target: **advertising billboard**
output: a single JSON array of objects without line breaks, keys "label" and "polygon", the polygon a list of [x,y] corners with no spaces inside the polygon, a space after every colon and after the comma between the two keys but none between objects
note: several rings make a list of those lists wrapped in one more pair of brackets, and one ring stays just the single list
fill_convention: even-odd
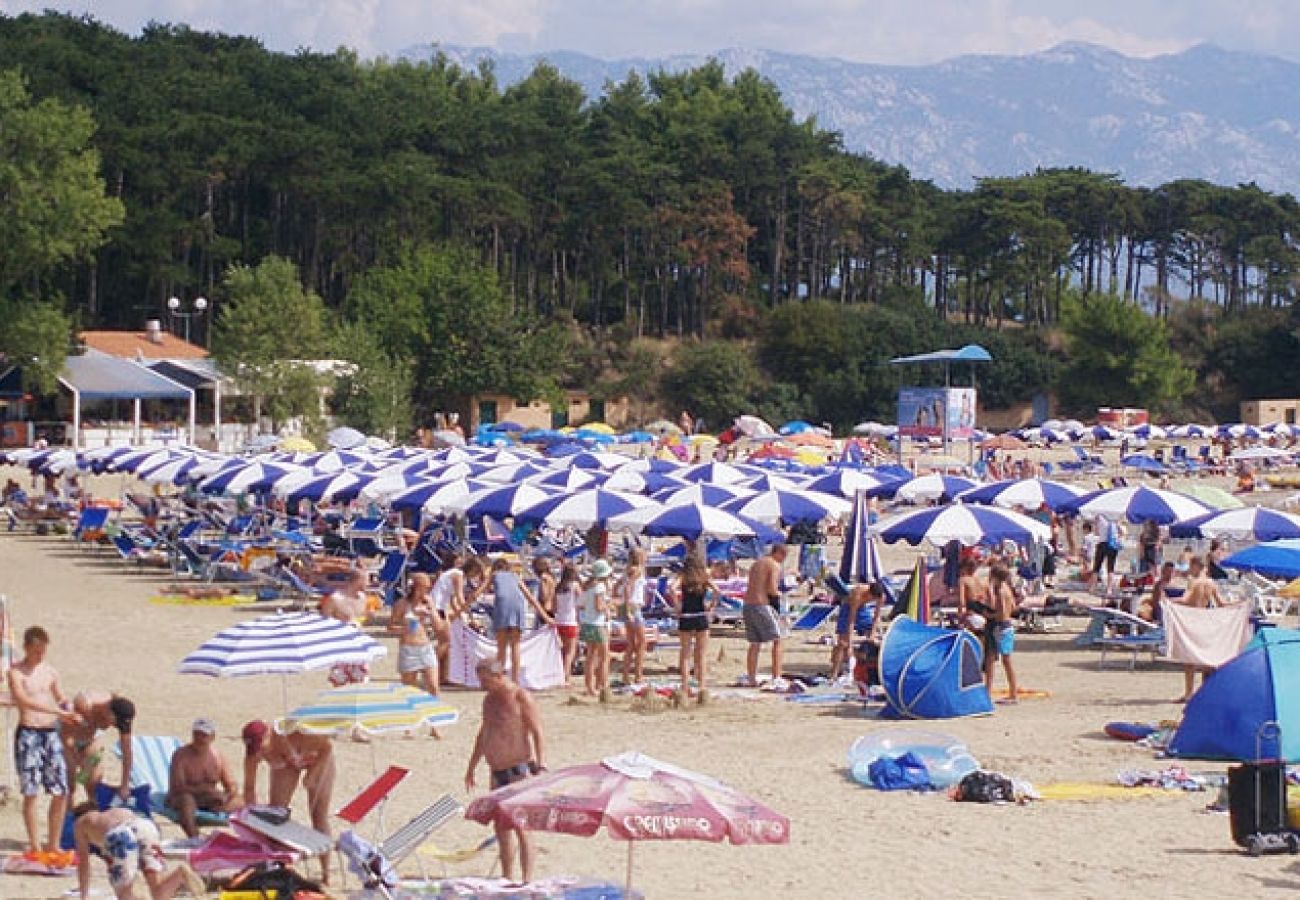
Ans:
[{"label": "advertising billboard", "polygon": [[973,435],[976,413],[977,393],[975,388],[903,388],[899,390],[897,425],[901,436],[938,437],[962,440],[968,439]]}]

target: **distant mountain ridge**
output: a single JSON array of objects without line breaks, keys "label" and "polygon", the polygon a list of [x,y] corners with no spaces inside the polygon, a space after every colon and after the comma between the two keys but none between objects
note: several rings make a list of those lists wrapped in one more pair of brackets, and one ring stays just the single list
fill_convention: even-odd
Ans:
[{"label": "distant mountain ridge", "polygon": [[[822,127],[841,132],[846,148],[905,166],[915,175],[945,187],[969,187],[979,176],[1020,174],[1038,167],[1075,166],[1118,173],[1131,185],[1153,185],[1179,178],[1201,178],[1227,186],[1252,181],[1269,190],[1296,193],[1300,185],[1300,64],[1267,55],[1230,51],[1205,43],[1176,54],[1139,60],[1092,44],[1069,43],[1024,56],[971,55],[922,66],[873,65],[765,51],[726,49],[712,54],[606,61],[569,50],[525,55],[441,45],[437,49],[469,68],[490,58],[503,85],[522,79],[544,59],[596,97],[608,81],[622,81],[629,71],[683,70],[717,57],[731,75],[750,66],[774,82],[798,117],[813,115]],[[405,58],[425,58],[436,48],[426,45],[403,52]]]}]

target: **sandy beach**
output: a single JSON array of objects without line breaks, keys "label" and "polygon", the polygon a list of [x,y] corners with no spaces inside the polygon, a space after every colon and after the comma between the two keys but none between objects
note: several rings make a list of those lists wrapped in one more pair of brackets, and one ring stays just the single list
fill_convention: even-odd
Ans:
[{"label": "sandy beach", "polygon": [[[723,696],[705,708],[645,710],[624,697],[604,706],[556,690],[540,696],[552,769],[632,749],[721,778],[790,817],[791,843],[777,848],[659,842],[636,847],[636,885],[650,897],[847,897],[880,892],[897,897],[928,897],[942,890],[963,897],[1050,896],[1256,896],[1300,889],[1300,867],[1287,855],[1251,860],[1231,844],[1227,815],[1204,812],[1213,794],[1188,793],[1000,806],[954,803],[942,795],[882,794],[854,783],[846,773],[846,750],[857,737],[890,724],[857,704],[801,705],[773,696]],[[280,681],[264,677],[219,680],[175,674],[177,661],[219,628],[271,606],[224,608],[167,606],[148,602],[169,579],[126,567],[108,550],[77,547],[70,539],[0,533],[0,592],[13,599],[17,629],[40,623],[53,635],[50,656],[68,692],[90,687],[112,688],[137,701],[137,733],[185,735],[195,715],[212,716],[219,726],[218,745],[235,763],[240,759],[239,727],[251,717],[272,718],[282,711]],[[983,766],[1041,785],[1064,781],[1110,783],[1122,769],[1164,767],[1149,751],[1105,737],[1101,726],[1112,720],[1153,721],[1178,717],[1182,673],[1172,664],[1119,665],[1098,671],[1096,652],[1074,648],[1071,639],[1087,620],[1066,618],[1063,631],[1019,637],[1016,658],[1022,686],[1052,693],[974,720],[904,723],[904,727],[947,732],[964,740]],[[444,791],[467,800],[461,780],[479,719],[480,692],[450,689],[445,697],[462,711],[461,722],[434,738],[376,738],[377,763],[410,767],[414,775],[394,793],[387,820],[398,824]],[[540,834],[539,874],[590,874],[621,882],[627,849],[602,833],[590,839]],[[347,799],[373,776],[370,746],[339,742],[340,774],[334,806]],[[729,684],[741,670],[745,646],[740,633],[715,628],[711,649],[714,682]],[[59,898],[76,881],[2,875],[0,898]],[[791,639],[787,666],[795,673],[825,672],[830,648]],[[23,832],[16,800],[0,808],[0,851],[20,850]],[[442,847],[471,846],[487,834],[481,826],[459,820],[435,835]],[[289,701],[302,702],[326,685],[323,671],[288,679]],[[493,861],[484,855],[452,870],[457,874],[486,874]],[[907,566],[918,550],[889,548],[889,567]],[[668,677],[673,651],[651,661],[651,677]],[[396,680],[393,655],[374,666],[377,679]],[[1224,765],[1190,762],[1192,772],[1224,772]],[[102,866],[95,867],[98,896],[109,896]],[[180,836],[167,824],[164,837]]]}]

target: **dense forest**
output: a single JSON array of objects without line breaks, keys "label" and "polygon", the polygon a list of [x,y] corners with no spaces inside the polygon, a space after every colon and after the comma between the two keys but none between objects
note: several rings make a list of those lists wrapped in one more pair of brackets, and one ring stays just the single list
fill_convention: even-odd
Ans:
[{"label": "dense forest", "polygon": [[[890,415],[897,376],[881,364],[891,356],[978,340],[998,358],[981,380],[987,401],[1008,404],[1051,389],[1067,411],[1087,412],[1098,403],[1149,405],[1169,413],[1233,416],[1240,397],[1294,395],[1300,277],[1300,207],[1292,196],[1181,179],[1153,188],[1128,186],[1114,175],[1070,168],[980,179],[970,191],[944,191],[896,166],[845,151],[837,135],[795,118],[773,85],[750,70],[729,78],[720,65],[627,79],[594,98],[547,66],[504,89],[488,68],[468,72],[439,57],[420,62],[362,61],[349,52],[277,54],[253,40],[155,24],[133,38],[86,19],[47,13],[0,19],[0,157],[0,299],[12,324],[0,348],[20,357],[56,308],[83,326],[138,327],[145,318],[166,318],[168,298],[210,297],[214,305],[195,332],[235,364],[252,360],[237,335],[266,331],[270,347],[303,355],[331,350],[364,366],[342,397],[353,418],[372,416],[376,392],[410,399],[417,416],[446,399],[490,388],[537,395],[568,385],[706,407],[715,419],[748,407],[845,423]],[[246,298],[259,290],[291,290],[320,308],[321,326],[301,330]],[[68,197],[46,193],[76,210],[54,226],[12,187],[39,177],[78,184]],[[23,161],[66,154],[73,174]],[[390,409],[368,426],[409,420],[411,409]],[[86,164],[96,166],[101,197],[86,197]],[[13,140],[22,122],[42,140]]]}]

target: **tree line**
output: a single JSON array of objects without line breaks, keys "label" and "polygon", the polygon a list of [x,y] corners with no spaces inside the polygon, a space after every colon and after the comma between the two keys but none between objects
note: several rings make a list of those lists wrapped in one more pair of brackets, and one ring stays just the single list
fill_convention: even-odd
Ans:
[{"label": "tree line", "polygon": [[[839,424],[886,409],[893,391],[880,369],[884,359],[958,337],[1004,344],[1010,364],[984,384],[992,395],[1020,401],[1037,390],[1056,389],[1069,406],[1132,403],[1224,413],[1240,394],[1289,389],[1275,373],[1300,358],[1295,333],[1300,210],[1292,196],[1181,179],[1153,188],[1128,186],[1112,174],[1069,168],[981,179],[970,190],[941,190],[903,169],[844,149],[837,134],[794,116],[773,84],[750,70],[729,78],[716,61],[681,73],[632,74],[594,98],[545,63],[516,85],[500,86],[490,66],[466,71],[439,54],[422,61],[360,60],[351,52],[274,54],[254,40],[154,24],[133,38],[88,19],[51,13],[0,18],[0,52],[15,111],[57,104],[78,122],[64,136],[70,157],[97,168],[102,195],[69,194],[80,243],[55,237],[0,244],[0,296],[12,304],[55,300],[86,325],[138,327],[144,318],[165,317],[168,297],[205,295],[215,300],[212,332],[234,302],[228,276],[270,259],[285,260],[368,364],[411,370],[407,392],[418,408],[486,388],[538,394],[573,382],[682,395],[679,378],[628,379],[647,353],[640,338],[693,338],[663,368],[738,352],[753,367],[754,395]],[[1143,335],[1133,355],[1089,353],[1089,342],[1137,324]],[[803,349],[812,361],[783,345],[795,332],[827,330]],[[1075,379],[1081,360],[1111,368],[1115,377]],[[1265,345],[1274,356],[1262,366],[1251,351]],[[1208,396],[1192,390],[1197,378],[1217,388]]]}]

